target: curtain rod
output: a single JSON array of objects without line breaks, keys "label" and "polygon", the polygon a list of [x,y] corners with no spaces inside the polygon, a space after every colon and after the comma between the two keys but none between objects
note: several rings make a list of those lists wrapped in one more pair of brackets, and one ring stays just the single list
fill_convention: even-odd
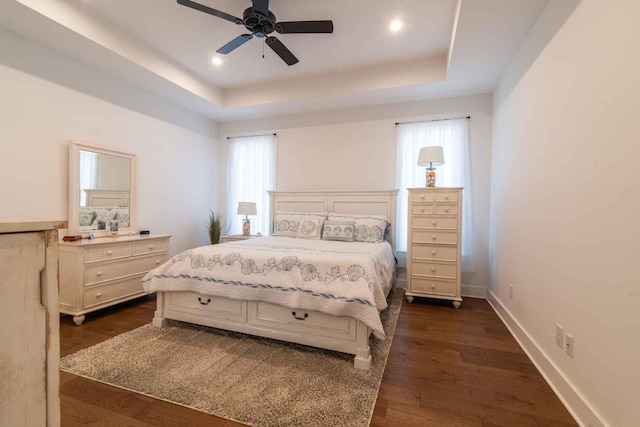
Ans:
[{"label": "curtain rod", "polygon": [[467,116],[465,117],[446,118],[442,119],[424,120],[417,121],[403,122],[396,122],[395,125],[398,126],[396,125],[415,123],[429,122],[438,121],[457,120],[460,119],[471,119],[471,116]]},{"label": "curtain rod", "polygon": [[267,134],[255,135],[235,136],[231,137],[227,137],[227,139],[238,138],[254,137],[261,136],[269,136],[267,135],[277,136],[277,134],[275,133],[271,134]]}]

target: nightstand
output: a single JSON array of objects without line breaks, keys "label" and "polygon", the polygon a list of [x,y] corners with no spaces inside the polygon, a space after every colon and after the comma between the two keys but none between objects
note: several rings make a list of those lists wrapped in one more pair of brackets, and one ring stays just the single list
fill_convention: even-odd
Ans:
[{"label": "nightstand", "polygon": [[221,243],[225,243],[235,241],[251,239],[261,237],[260,235],[254,235],[246,236],[239,234],[241,235],[230,235],[222,236],[221,241]]}]

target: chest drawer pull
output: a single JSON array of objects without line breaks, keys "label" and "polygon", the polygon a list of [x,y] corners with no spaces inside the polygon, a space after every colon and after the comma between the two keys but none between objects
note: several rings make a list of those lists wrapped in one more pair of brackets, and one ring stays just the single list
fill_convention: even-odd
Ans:
[{"label": "chest drawer pull", "polygon": [[433,267],[432,266],[431,271],[435,273],[436,269],[437,268]]},{"label": "chest drawer pull", "polygon": [[435,226],[437,222],[435,221],[433,221],[432,224],[433,225]]},{"label": "chest drawer pull", "polygon": [[303,317],[299,317],[297,316],[295,311],[293,311],[292,314],[297,320],[304,320],[309,317],[308,313],[304,313],[304,315]]},{"label": "chest drawer pull", "polygon": [[421,199],[424,200],[425,199],[425,195],[423,195],[425,194],[421,195]]},{"label": "chest drawer pull", "polygon": [[449,208],[447,207],[443,210],[445,210],[445,212],[449,212]]},{"label": "chest drawer pull", "polygon": [[436,251],[435,250],[430,253],[435,256],[436,255]]},{"label": "chest drawer pull", "polygon": [[432,240],[436,240],[437,236],[436,235],[432,235]]},{"label": "chest drawer pull", "polygon": [[431,288],[435,290],[435,285],[433,284],[432,283]]},{"label": "chest drawer pull", "polygon": [[153,250],[154,249],[154,245],[150,245],[148,246],[149,250]]},{"label": "chest drawer pull", "polygon": [[112,250],[108,250],[107,253],[107,255],[112,255],[113,253],[113,251]]},{"label": "chest drawer pull", "polygon": [[103,275],[103,272],[102,271],[98,271],[97,273],[96,271],[96,275],[99,277]]},{"label": "chest drawer pull", "polygon": [[203,299],[200,297],[198,297],[198,300],[201,305],[208,305],[211,301],[211,299],[209,298],[207,298],[206,302],[203,302]]},{"label": "chest drawer pull", "polygon": [[162,262],[160,260],[156,260],[155,264],[156,262],[156,265],[158,265]]},{"label": "chest drawer pull", "polygon": [[449,195],[447,194],[446,193],[444,197],[446,201],[447,200],[449,199]]},{"label": "chest drawer pull", "polygon": [[103,295],[102,294],[101,292],[97,292],[95,296],[97,297],[95,298],[99,298]]}]

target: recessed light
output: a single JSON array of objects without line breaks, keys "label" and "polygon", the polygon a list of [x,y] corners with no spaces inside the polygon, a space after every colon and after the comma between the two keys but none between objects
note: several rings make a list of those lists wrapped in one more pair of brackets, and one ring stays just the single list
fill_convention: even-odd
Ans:
[{"label": "recessed light", "polygon": [[212,57],[212,62],[215,66],[219,66],[223,64],[223,63],[222,59],[218,57],[214,57],[213,59]]},{"label": "recessed light", "polygon": [[389,27],[392,32],[396,32],[400,30],[401,29],[403,25],[402,21],[398,20],[395,20],[391,22]]}]

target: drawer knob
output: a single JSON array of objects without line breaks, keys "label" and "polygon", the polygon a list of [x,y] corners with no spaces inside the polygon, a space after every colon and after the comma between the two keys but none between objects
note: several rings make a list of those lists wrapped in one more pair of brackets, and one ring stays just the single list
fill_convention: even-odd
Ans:
[{"label": "drawer knob", "polygon": [[431,269],[432,272],[435,272],[436,270],[435,266],[434,268],[433,266]]},{"label": "drawer knob", "polygon": [[154,249],[154,245],[150,245],[147,247],[151,250]]},{"label": "drawer knob", "polygon": [[447,200],[449,199],[449,195],[445,194],[444,198]]},{"label": "drawer knob", "polygon": [[112,250],[108,250],[107,253],[107,255],[112,255],[113,253],[113,251]]},{"label": "drawer knob", "polygon": [[449,212],[449,208],[447,207],[446,206],[444,210],[446,211],[444,212]]},{"label": "drawer knob", "polygon": [[200,297],[198,297],[198,300],[201,305],[208,305],[211,301],[210,297],[209,299],[208,297],[206,301],[205,301]]},{"label": "drawer knob", "polygon": [[158,265],[162,262],[160,260],[156,260],[155,264],[156,262],[156,265]]},{"label": "drawer knob", "polygon": [[97,292],[96,294],[96,298],[100,298],[102,295],[102,293],[101,292]]},{"label": "drawer knob", "polygon": [[434,286],[432,283],[431,288],[435,290],[435,284]]},{"label": "drawer knob", "polygon": [[433,225],[435,226],[436,225],[436,221],[433,221],[432,224]]},{"label": "drawer knob", "polygon": [[432,235],[432,239],[435,240],[436,240],[437,236],[436,235]]},{"label": "drawer knob", "polygon": [[101,271],[99,271],[95,274],[99,277],[103,275],[103,272]]},{"label": "drawer knob", "polygon": [[426,211],[425,210],[423,206],[420,210],[422,212]]},{"label": "drawer knob", "polygon": [[424,200],[425,199],[425,195],[423,195],[425,194],[421,195],[421,199]]},{"label": "drawer knob", "polygon": [[298,320],[304,320],[309,317],[308,313],[304,313],[304,315],[303,317],[299,317],[296,313],[297,312],[293,311],[292,314],[293,317]]},{"label": "drawer knob", "polygon": [[431,252],[433,256],[434,255],[435,256],[436,255],[436,251],[435,250]]}]

